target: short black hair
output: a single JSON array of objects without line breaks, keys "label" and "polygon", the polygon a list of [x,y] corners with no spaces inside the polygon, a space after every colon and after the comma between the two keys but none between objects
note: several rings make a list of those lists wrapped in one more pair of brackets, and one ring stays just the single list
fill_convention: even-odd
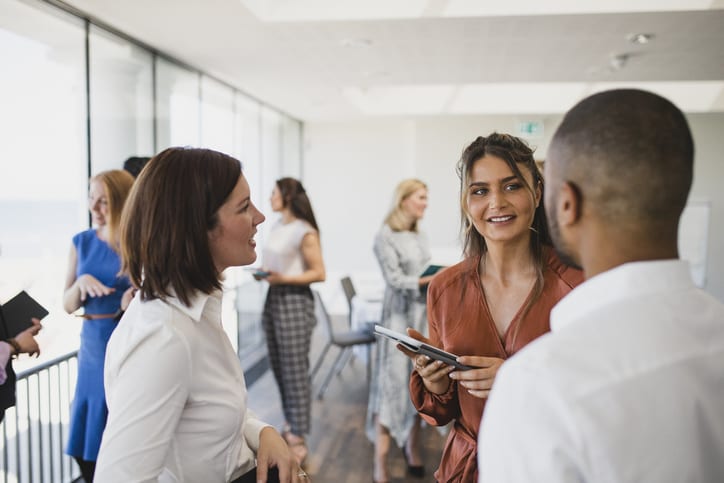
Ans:
[{"label": "short black hair", "polygon": [[136,179],[145,165],[151,158],[149,157],[140,157],[134,156],[126,159],[123,164],[123,168],[131,174]]},{"label": "short black hair", "polygon": [[557,181],[568,181],[576,185],[584,197],[584,203],[606,222],[635,225],[651,228],[656,226],[671,230],[673,222],[678,226],[678,220],[685,206],[692,182],[694,147],[691,132],[684,114],[667,99],[647,91],[632,89],[621,89],[602,92],[591,96],[580,102],[567,113],[553,137],[546,163],[550,163],[551,170],[560,174]]}]

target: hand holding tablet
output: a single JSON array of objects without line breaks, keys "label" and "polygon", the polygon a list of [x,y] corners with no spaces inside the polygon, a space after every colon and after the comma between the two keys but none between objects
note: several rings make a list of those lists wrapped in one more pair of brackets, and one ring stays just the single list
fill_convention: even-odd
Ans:
[{"label": "hand holding tablet", "polygon": [[474,367],[462,364],[456,361],[457,355],[445,351],[415,339],[399,332],[393,331],[384,327],[379,325],[375,325],[374,330],[375,335],[386,337],[400,344],[412,352],[423,354],[432,359],[441,361],[446,364],[455,367],[460,370],[465,370],[474,369]]}]

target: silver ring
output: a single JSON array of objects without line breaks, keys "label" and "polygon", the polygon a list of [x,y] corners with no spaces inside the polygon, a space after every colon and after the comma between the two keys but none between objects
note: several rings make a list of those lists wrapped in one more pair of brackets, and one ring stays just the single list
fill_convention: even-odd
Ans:
[{"label": "silver ring", "polygon": [[308,479],[308,475],[304,470],[300,469],[297,474],[298,477],[306,479],[307,477]]}]

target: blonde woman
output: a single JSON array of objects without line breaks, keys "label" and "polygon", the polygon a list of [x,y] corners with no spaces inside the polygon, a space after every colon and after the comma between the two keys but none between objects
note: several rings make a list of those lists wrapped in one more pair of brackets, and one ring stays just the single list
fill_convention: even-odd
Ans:
[{"label": "blonde woman", "polygon": [[121,313],[128,305],[132,296],[131,284],[127,277],[118,275],[121,267],[118,242],[121,213],[134,180],[131,174],[122,170],[103,171],[91,178],[88,199],[93,227],[73,236],[63,299],[64,309],[71,314],[82,307],[84,318],[78,355],[78,375],[75,394],[71,408],[69,436],[66,452],[75,458],[86,482],[92,482],[98,452],[108,413],[104,390],[103,367],[107,343],[118,322]]},{"label": "blonde woman", "polygon": [[[386,285],[383,303],[383,312],[380,324],[393,330],[403,332],[408,326],[423,331],[426,325],[425,300],[420,288],[430,282],[432,276],[420,277],[431,258],[426,236],[418,230],[418,223],[422,218],[427,207],[427,186],[421,180],[408,179],[400,182],[395,191],[393,205],[375,239],[374,248]],[[367,435],[375,445],[373,480],[378,482],[389,481],[386,461],[392,438],[401,447],[411,475],[417,477],[425,476],[419,450],[419,436],[420,420],[406,390],[412,368],[411,361],[397,350],[394,343],[381,337],[378,342],[367,413]]]}]

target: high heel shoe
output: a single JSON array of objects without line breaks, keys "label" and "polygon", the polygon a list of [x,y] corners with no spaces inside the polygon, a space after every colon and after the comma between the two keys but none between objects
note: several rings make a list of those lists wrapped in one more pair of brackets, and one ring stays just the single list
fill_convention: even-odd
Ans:
[{"label": "high heel shoe", "polygon": [[402,452],[407,468],[407,472],[412,476],[417,478],[421,478],[425,476],[425,467],[422,465],[416,465],[414,466],[410,464],[406,450],[406,446],[402,446]]}]

